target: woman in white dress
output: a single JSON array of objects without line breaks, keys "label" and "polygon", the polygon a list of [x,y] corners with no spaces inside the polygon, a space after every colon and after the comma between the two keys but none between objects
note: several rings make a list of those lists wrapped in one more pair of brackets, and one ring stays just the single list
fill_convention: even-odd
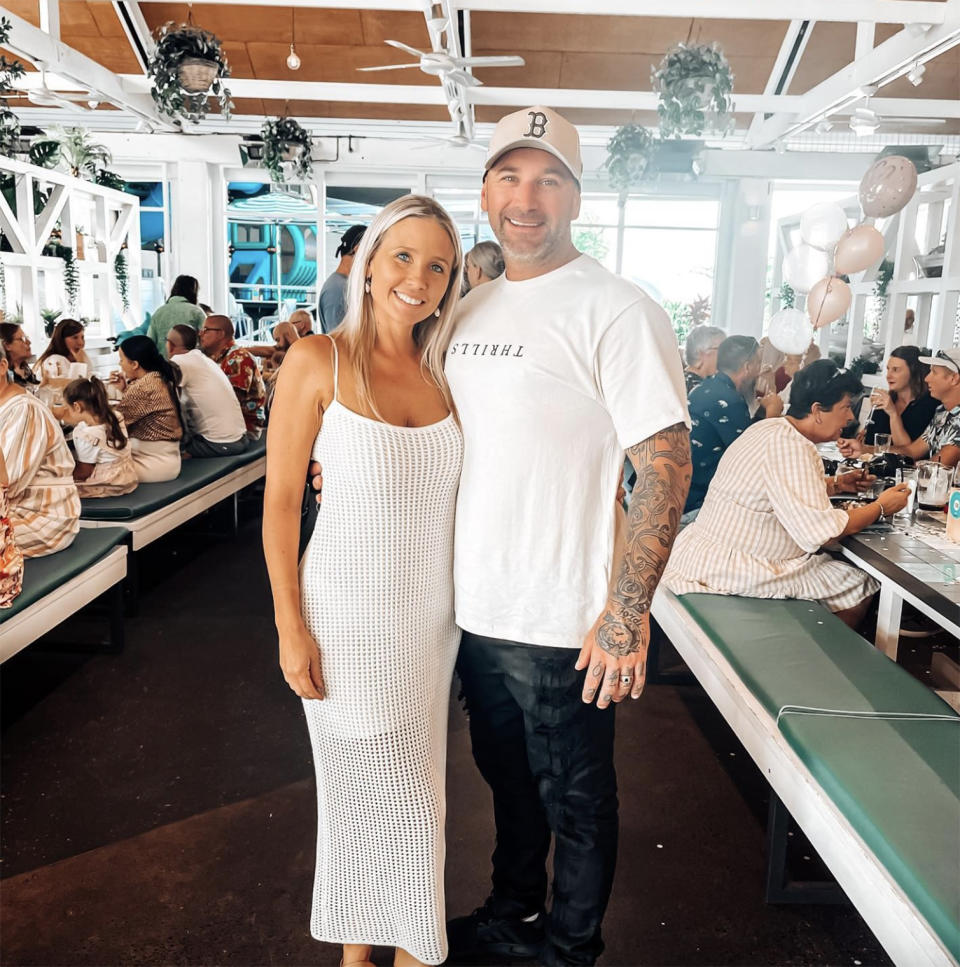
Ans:
[{"label": "woman in white dress", "polygon": [[764,420],[749,427],[723,454],[697,519],[679,534],[662,579],[674,593],[703,592],[762,598],[792,598],[818,601],[854,628],[860,623],[878,586],[872,578],[852,566],[821,552],[822,545],[868,526],[905,508],[910,488],[902,484],[884,491],[871,503],[846,509],[832,507],[829,495],[856,490],[866,482],[858,471],[826,479],[816,444],[838,439],[843,428],[853,419],[851,399],[861,391],[860,381],[828,360],[818,360],[801,370],[793,377],[790,407],[787,417]]},{"label": "woman in white dress", "polygon": [[[452,544],[455,501],[462,455],[462,441],[442,367],[460,287],[462,258],[458,233],[446,212],[431,199],[408,195],[386,206],[366,232],[348,281],[348,313],[333,336],[296,341],[288,351],[278,378],[269,430],[263,536],[274,600],[281,666],[286,682],[303,700],[315,761],[318,801],[318,838],[311,932],[317,940],[343,944],[343,965],[368,964],[372,945],[395,946],[395,965],[441,964],[447,953],[443,888],[447,703],[459,636],[453,617]],[[311,458],[323,463],[324,500],[298,576],[297,551],[303,485]]]}]

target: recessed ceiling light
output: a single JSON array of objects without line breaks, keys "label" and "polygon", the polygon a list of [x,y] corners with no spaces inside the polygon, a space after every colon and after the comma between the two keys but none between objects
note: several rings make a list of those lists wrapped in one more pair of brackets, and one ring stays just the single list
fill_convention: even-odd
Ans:
[{"label": "recessed ceiling light", "polygon": [[914,87],[918,87],[922,83],[925,72],[925,65],[921,63],[917,62],[908,74],[906,75],[908,80]]}]

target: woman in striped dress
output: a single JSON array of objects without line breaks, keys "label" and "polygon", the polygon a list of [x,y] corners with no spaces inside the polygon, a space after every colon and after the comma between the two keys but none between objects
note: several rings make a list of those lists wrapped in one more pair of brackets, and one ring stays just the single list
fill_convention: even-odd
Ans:
[{"label": "woman in striped dress", "polygon": [[74,463],[59,425],[46,406],[19,386],[9,381],[9,363],[5,354],[0,353],[0,445],[9,480],[6,496],[15,539],[24,557],[36,557],[53,553],[69,546],[79,530],[80,501],[73,477]]},{"label": "woman in striped dress", "polygon": [[705,592],[763,598],[816,600],[854,628],[860,623],[878,586],[869,575],[820,551],[825,543],[859,530],[906,507],[909,490],[904,484],[885,490],[874,502],[846,510],[831,506],[830,494],[857,491],[859,471],[825,479],[816,444],[838,439],[844,426],[853,419],[851,401],[861,390],[859,380],[827,360],[818,360],[794,375],[788,416],[755,423],[728,448],[720,462],[697,520],[679,534],[662,580],[674,593]]}]

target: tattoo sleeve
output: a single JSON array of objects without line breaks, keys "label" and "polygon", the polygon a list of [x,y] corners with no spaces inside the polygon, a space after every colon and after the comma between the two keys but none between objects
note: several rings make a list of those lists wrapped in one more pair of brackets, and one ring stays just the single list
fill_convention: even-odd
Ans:
[{"label": "tattoo sleeve", "polygon": [[684,424],[675,424],[627,450],[637,474],[627,520],[623,554],[618,566],[615,561],[616,578],[611,590],[609,603],[597,631],[597,641],[607,653],[622,657],[637,652],[641,648],[642,616],[649,612],[654,594],[674,541],[691,481],[692,469],[688,431]]}]

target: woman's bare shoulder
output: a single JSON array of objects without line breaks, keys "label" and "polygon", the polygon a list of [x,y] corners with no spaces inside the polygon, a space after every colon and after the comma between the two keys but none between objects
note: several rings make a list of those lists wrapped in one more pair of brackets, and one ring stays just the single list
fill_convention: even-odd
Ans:
[{"label": "woman's bare shoulder", "polygon": [[334,380],[334,348],[329,337],[321,335],[297,340],[286,352],[278,372],[278,378],[289,383],[291,379],[295,380],[308,395],[325,399],[332,396]]}]

